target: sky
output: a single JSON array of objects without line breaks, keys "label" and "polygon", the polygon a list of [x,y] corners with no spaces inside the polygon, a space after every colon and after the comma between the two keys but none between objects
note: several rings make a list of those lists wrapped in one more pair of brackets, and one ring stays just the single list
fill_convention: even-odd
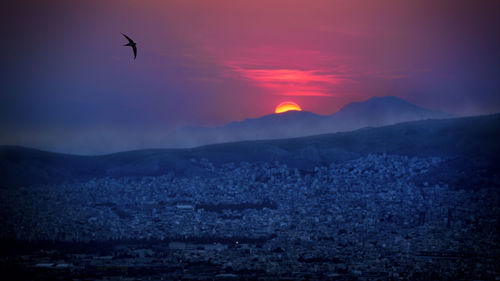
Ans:
[{"label": "sky", "polygon": [[[398,96],[420,106],[462,116],[496,113],[500,111],[500,19],[500,1],[382,1],[288,0],[284,1],[156,0],[44,0],[7,0],[0,5],[3,15],[0,20],[1,44],[0,144],[21,145],[54,151],[82,154],[94,154],[149,147],[159,147],[170,131],[185,126],[216,126],[273,113],[276,106],[283,101],[294,101],[304,110],[324,115],[332,114],[349,102],[365,100],[373,96]],[[125,33],[137,42],[138,54],[134,61],[132,52],[121,32]]]}]

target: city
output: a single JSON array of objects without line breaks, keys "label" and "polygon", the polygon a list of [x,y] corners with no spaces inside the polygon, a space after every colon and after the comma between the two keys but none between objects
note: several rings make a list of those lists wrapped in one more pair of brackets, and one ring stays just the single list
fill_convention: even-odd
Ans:
[{"label": "city", "polygon": [[447,160],[438,157],[412,158],[384,153],[306,170],[297,169],[278,162],[254,163],[228,163],[217,167],[206,159],[190,159],[204,171],[200,176],[181,177],[171,173],[156,177],[135,177],[103,178],[60,184],[38,185],[1,191],[3,225],[1,236],[6,241],[26,241],[30,243],[52,243],[52,254],[42,251],[5,257],[2,264],[15,261],[24,271],[39,275],[41,271],[52,278],[66,274],[77,280],[96,279],[114,276],[118,278],[139,276],[153,280],[165,279],[220,280],[230,279],[349,280],[425,280],[439,278],[443,280],[466,280],[472,277],[493,280],[498,277],[500,247],[498,233],[498,220],[500,209],[498,189],[483,186],[460,190],[432,178],[432,171]]}]

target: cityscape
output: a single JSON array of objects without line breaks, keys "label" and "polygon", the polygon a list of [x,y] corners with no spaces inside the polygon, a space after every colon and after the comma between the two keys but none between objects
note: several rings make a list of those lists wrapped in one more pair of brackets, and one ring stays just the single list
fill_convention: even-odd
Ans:
[{"label": "cityscape", "polygon": [[249,1],[201,0],[18,0],[2,1],[0,75],[0,281],[122,281],[194,280],[320,281],[500,281],[500,0],[255,0]]},{"label": "cityscape", "polygon": [[498,226],[500,211],[498,188],[457,189],[428,176],[447,159],[436,157],[421,158],[382,154],[372,154],[362,158],[303,171],[278,162],[255,164],[246,162],[225,164],[218,168],[206,159],[189,159],[204,170],[204,177],[179,177],[174,174],[151,177],[102,178],[56,185],[52,184],[2,190],[1,195],[3,224],[1,236],[6,241],[41,241],[52,246],[51,252],[37,251],[28,254],[11,256],[1,262],[16,262],[27,276],[44,272],[50,278],[70,276],[75,280],[103,280],[141,277],[141,280],[224,280],[228,279],[265,280],[285,279],[292,280],[468,280],[475,278],[494,281],[498,276],[500,248]]}]

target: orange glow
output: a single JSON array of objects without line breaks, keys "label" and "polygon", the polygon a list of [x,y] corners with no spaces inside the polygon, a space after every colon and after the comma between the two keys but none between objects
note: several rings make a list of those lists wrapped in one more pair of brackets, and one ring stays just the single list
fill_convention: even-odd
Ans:
[{"label": "orange glow", "polygon": [[276,113],[281,113],[286,112],[292,110],[300,111],[302,110],[300,106],[297,104],[293,102],[289,101],[286,101],[281,103],[276,107],[275,112]]}]

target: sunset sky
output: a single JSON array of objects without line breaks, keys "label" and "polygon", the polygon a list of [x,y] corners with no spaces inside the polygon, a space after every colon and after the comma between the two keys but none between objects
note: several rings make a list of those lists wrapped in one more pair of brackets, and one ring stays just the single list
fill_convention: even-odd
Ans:
[{"label": "sunset sky", "polygon": [[[281,101],[294,101],[304,110],[320,114],[331,114],[347,103],[385,95],[398,96],[418,105],[459,115],[473,115],[500,112],[500,1],[293,1],[243,1],[89,0],[83,1],[51,0],[41,1],[11,0],[0,4],[4,16],[0,19],[1,45],[0,144],[17,144],[64,152],[93,153],[97,146],[115,146],[117,150],[158,146],[169,131],[184,126],[220,126],[232,121],[253,118],[272,113]],[[121,32],[137,41],[138,55],[135,61],[131,50]]]}]

